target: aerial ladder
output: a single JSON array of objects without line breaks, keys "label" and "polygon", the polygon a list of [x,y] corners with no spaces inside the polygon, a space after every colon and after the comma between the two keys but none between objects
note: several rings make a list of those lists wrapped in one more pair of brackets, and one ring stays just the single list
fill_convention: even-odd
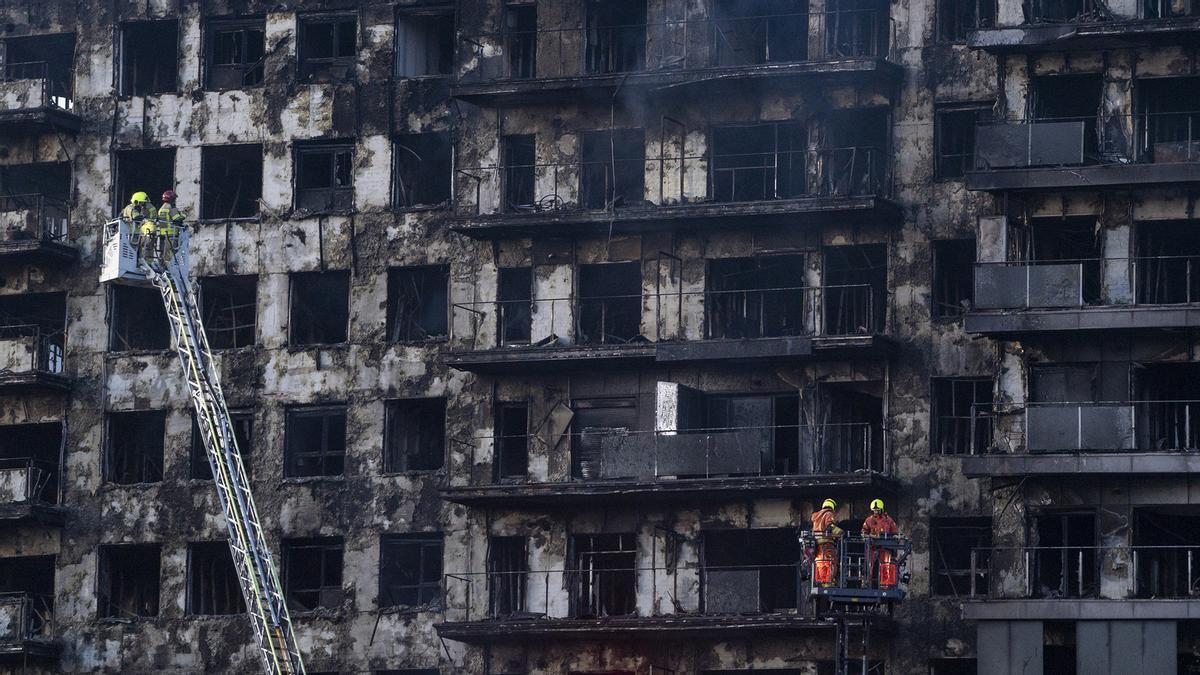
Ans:
[{"label": "aerial ladder", "polygon": [[211,468],[217,493],[225,514],[229,543],[244,600],[260,649],[265,672],[274,675],[303,675],[305,671],[274,562],[263,533],[246,472],[242,463],[233,428],[196,299],[188,278],[188,235],[184,227],[174,235],[139,234],[142,223],[120,218],[105,224],[101,281],[155,287],[160,292],[175,342],[177,354],[188,381],[190,397]]}]

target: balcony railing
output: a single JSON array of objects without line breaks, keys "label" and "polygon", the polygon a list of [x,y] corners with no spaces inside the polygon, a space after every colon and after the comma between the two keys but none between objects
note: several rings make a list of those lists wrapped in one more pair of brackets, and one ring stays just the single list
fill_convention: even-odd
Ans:
[{"label": "balcony railing", "polygon": [[697,70],[752,65],[862,58],[894,58],[894,25],[889,16],[875,9],[855,9],[820,13],[792,13],[668,20],[660,22],[526,30],[506,30],[464,35],[457,44],[458,81],[463,84],[518,80],[570,78],[629,73]]},{"label": "balcony railing", "polygon": [[68,202],[39,194],[21,194],[17,195],[0,195],[0,243],[7,242],[35,241],[66,243],[69,233],[70,211]]},{"label": "balcony railing", "polygon": [[[784,337],[829,337],[879,334],[884,326],[882,290],[866,284],[828,286],[676,292],[664,291],[649,294],[547,298],[453,303],[451,310],[451,343],[461,348],[476,349],[538,345],[548,347],[630,344],[698,339],[727,340]],[[701,309],[705,312],[702,325],[689,328],[684,315]]]},{"label": "balcony railing", "polygon": [[976,263],[974,308],[984,310],[1006,309],[1060,309],[1107,306],[1135,307],[1140,306],[1184,305],[1200,302],[1200,256],[1180,255],[1176,256],[1147,256],[1128,258],[1098,258],[988,263]]},{"label": "balcony railing", "polygon": [[49,330],[35,324],[0,325],[0,375],[43,373],[58,374],[63,372],[64,361],[65,333],[61,330]]},{"label": "balcony railing", "polygon": [[18,458],[14,459],[0,460],[0,504],[38,503],[53,504],[57,502],[56,487],[57,466],[53,463],[41,461],[31,458]]},{"label": "balcony railing", "polygon": [[803,606],[804,584],[800,582],[801,563],[713,566],[702,566],[690,561],[666,566],[635,567],[622,564],[582,566],[561,569],[528,571],[524,570],[445,574],[444,580],[446,620],[451,622],[493,619],[573,619],[615,617],[693,617],[766,614],[796,615]]},{"label": "balcony railing", "polygon": [[971,420],[972,454],[1012,453],[1192,452],[1200,449],[1200,400],[1141,400],[1124,402],[1062,403],[990,404],[973,406]]},{"label": "balcony railing", "polygon": [[22,642],[28,640],[48,640],[54,635],[53,612],[53,597],[48,595],[18,592],[0,593],[0,642]]},{"label": "balcony railing", "polygon": [[[1028,4],[1028,20],[1025,24],[1103,24],[1135,18],[1115,15],[1108,8],[1107,4],[1099,0],[1076,0],[1072,2],[1064,2],[1060,0],[1031,0]],[[1200,3],[1195,0],[1143,0],[1139,3],[1136,18],[1148,20],[1165,19],[1200,16]]]},{"label": "balcony railing", "polygon": [[[607,212],[689,204],[716,203],[747,203],[809,198],[890,197],[893,193],[892,157],[875,147],[845,147],[820,150],[783,150],[770,152],[664,156],[629,159],[460,167],[455,170],[454,207],[458,215],[527,214],[570,211]],[[703,194],[697,192],[694,185],[707,185]]]},{"label": "balcony railing", "polygon": [[[9,110],[44,107],[53,107],[68,111],[73,110],[73,102],[70,75],[53,76],[48,62],[21,62],[0,64],[0,83],[22,82],[28,88],[20,92],[4,91],[0,96],[0,109]],[[0,91],[6,89],[0,86]]]},{"label": "balcony railing", "polygon": [[1046,118],[1022,121],[989,122],[976,124],[974,169],[982,171],[1000,169],[1107,164],[1166,164],[1199,161],[1200,157],[1200,111],[1183,112],[1149,112],[1137,114],[1105,114],[1087,117]]},{"label": "balcony railing", "polygon": [[1133,545],[1129,546],[1063,546],[975,548],[971,550],[969,596],[977,598],[1008,599],[1041,599],[1064,598],[1091,599],[1191,599],[1200,596],[1200,546]]}]

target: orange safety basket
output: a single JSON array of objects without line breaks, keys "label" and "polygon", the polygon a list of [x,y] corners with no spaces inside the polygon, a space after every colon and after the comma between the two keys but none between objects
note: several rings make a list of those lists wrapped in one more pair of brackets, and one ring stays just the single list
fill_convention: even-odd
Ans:
[{"label": "orange safety basket", "polygon": [[818,583],[827,584],[833,582],[833,568],[832,561],[827,559],[816,559],[814,566],[814,580]]},{"label": "orange safety basket", "polygon": [[897,583],[897,567],[895,563],[889,562],[881,562],[879,568],[879,575],[880,585],[886,587],[895,586]]}]

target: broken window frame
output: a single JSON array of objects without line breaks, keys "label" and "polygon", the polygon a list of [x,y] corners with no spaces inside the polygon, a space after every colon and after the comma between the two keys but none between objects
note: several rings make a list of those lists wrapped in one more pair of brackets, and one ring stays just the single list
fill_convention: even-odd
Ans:
[{"label": "broken window frame", "polygon": [[[585,29],[583,43],[584,75],[614,75],[641,72],[647,68],[648,36],[647,20],[649,9],[647,0],[627,0],[622,3],[606,3],[599,0],[586,0],[583,8]],[[633,22],[622,16],[613,21],[604,12],[613,10],[616,5],[621,5],[621,10],[627,12],[640,10],[640,15]],[[630,8],[633,3],[640,3],[640,8]]]},{"label": "broken window frame", "polygon": [[[528,479],[530,439],[529,420],[529,405],[525,402],[499,402],[495,409],[495,421],[496,437],[494,446],[493,481],[497,483],[508,481],[522,482]],[[515,419],[509,420],[512,415]],[[510,423],[514,428],[510,429]]]},{"label": "broken window frame", "polygon": [[[931,519],[929,530],[930,584],[929,594],[933,597],[961,597],[986,596],[988,591],[990,548],[992,544],[992,525],[990,517],[936,517]],[[947,551],[962,552],[963,547],[967,556],[968,565],[964,568],[948,568]],[[948,548],[942,545],[946,537],[953,537],[953,545]],[[974,556],[974,582],[970,561]]]},{"label": "broken window frame", "polygon": [[[1032,569],[1028,570],[1033,598],[1055,597],[1070,598],[1098,597],[1101,561],[1098,548],[1100,540],[1098,513],[1092,509],[1045,509],[1032,514],[1027,521],[1027,541],[1036,542],[1032,558]],[[1041,525],[1057,520],[1062,534],[1057,542],[1041,541]],[[1058,584],[1057,590],[1044,582],[1056,580]]]},{"label": "broken window frame", "polygon": [[969,33],[975,30],[990,28],[996,26],[997,6],[996,0],[937,0],[935,29],[938,42],[942,44],[965,44]]},{"label": "broken window frame", "polygon": [[[436,608],[441,605],[442,577],[444,565],[444,537],[441,533],[423,532],[415,532],[403,534],[384,534],[380,540],[379,586],[377,602],[380,609],[402,607]],[[405,556],[405,549],[416,549],[416,570],[406,566],[400,558]],[[394,582],[387,583],[391,574],[398,575]]]},{"label": "broken window frame", "polygon": [[[161,610],[161,591],[160,586],[162,566],[160,544],[100,544],[98,557],[97,592],[98,618],[102,620],[125,620],[157,617]],[[134,571],[120,576],[114,574],[114,556],[133,557],[140,554],[148,559],[141,562],[149,564],[149,557],[153,556],[154,575]],[[113,603],[114,596],[124,597],[127,593],[138,612],[122,614],[121,605],[126,602]],[[132,564],[129,560],[123,563]]]},{"label": "broken window frame", "polygon": [[[991,377],[931,377],[931,429],[930,445],[932,454],[946,456],[976,454],[989,452],[992,438],[992,419],[991,415],[994,382]],[[951,407],[950,411],[945,410],[947,402]]]},{"label": "broken window frame", "polygon": [[[498,269],[497,314],[497,342],[502,346],[530,344],[532,338],[533,294],[533,267],[503,267]],[[506,277],[510,277],[511,283],[506,283]]]},{"label": "broken window frame", "polygon": [[569,541],[571,567],[567,571],[570,594],[571,618],[601,618],[611,616],[630,616],[637,612],[637,592],[636,565],[638,546],[636,533],[596,533],[592,534],[571,534]]},{"label": "broken window frame", "polygon": [[740,66],[803,62],[808,60],[808,46],[810,15],[807,0],[792,0],[790,8],[782,9],[783,4],[748,2],[744,0],[717,0],[712,3],[711,17],[712,45],[710,49],[712,64],[718,67]]},{"label": "broken window frame", "polygon": [[[358,12],[337,12],[301,15],[297,17],[298,29],[297,52],[297,76],[302,82],[326,79],[342,79],[350,75],[358,56],[360,27]],[[309,48],[305,48],[310,30],[322,25],[332,25],[331,32],[330,56],[319,57],[308,54]],[[339,46],[345,37],[341,33],[346,30],[348,25],[353,32],[353,46],[350,54],[339,53]],[[345,66],[347,70],[344,75],[333,72],[333,68]]]},{"label": "broken window frame", "polygon": [[187,583],[185,599],[185,614],[189,616],[224,616],[242,614],[246,612],[237,571],[228,541],[198,541],[189,543],[187,549]]},{"label": "broken window frame", "polygon": [[[502,210],[506,212],[516,212],[541,209],[541,205],[537,195],[537,170],[536,137],[532,134],[507,134],[502,136],[500,142],[502,162],[502,184],[500,192],[503,200]],[[523,154],[528,150],[528,157],[516,157],[518,152]]]},{"label": "broken window frame", "polygon": [[384,473],[438,472],[445,466],[446,440],[447,399],[443,397],[418,398],[393,399],[385,402],[385,425],[383,449]]},{"label": "broken window frame", "polygon": [[517,0],[505,3],[504,10],[503,39],[508,79],[526,80],[537,78],[537,50],[538,42],[537,21],[537,2]]},{"label": "broken window frame", "polygon": [[[351,281],[349,271],[343,270],[328,270],[323,272],[298,272],[290,274],[289,283],[289,318],[288,322],[289,346],[295,348],[306,348],[346,344],[349,336]],[[341,298],[331,307],[325,307],[320,311],[313,311],[312,306],[319,303],[302,304],[306,298],[300,298],[301,293],[316,293],[322,289],[308,289],[298,292],[297,285],[305,283],[305,280],[312,279],[319,283],[328,278],[330,286],[338,280],[334,277],[344,279],[345,287],[344,293],[337,293]],[[344,313],[340,328],[334,328],[332,323],[322,326],[311,321],[321,318],[326,318],[335,313]],[[298,335],[297,317],[306,317],[309,337]],[[317,335],[318,332],[325,333],[324,328],[341,331],[337,334]]]},{"label": "broken window frame", "polygon": [[[205,88],[210,91],[226,91],[260,87],[264,85],[265,65],[265,17],[243,19],[214,19],[205,23],[205,53],[203,61],[205,72]],[[217,63],[219,44],[223,36],[233,35],[236,44],[233,48],[235,59],[225,63]],[[217,86],[214,82],[225,70],[234,75],[240,74],[241,82],[235,86]],[[251,51],[248,45],[258,42],[258,50],[262,55],[255,59],[250,58]]]},{"label": "broken window frame", "polygon": [[[252,478],[252,465],[254,434],[254,411],[249,409],[230,409],[229,414],[239,455],[247,478]],[[204,444],[197,421],[193,414],[192,423],[192,439],[190,447],[190,480],[213,481],[207,449]]]},{"label": "broken window frame", "polygon": [[[201,178],[200,221],[226,221],[259,220],[262,197],[263,173],[263,153],[261,144],[203,145],[201,151]],[[217,213],[218,202],[222,200],[222,180],[236,181],[237,186],[230,203],[230,212],[226,214]],[[257,166],[246,170],[248,160],[244,157],[235,157],[239,152],[248,155],[256,154]],[[247,196],[242,197],[243,186],[250,188]],[[223,175],[220,180],[217,175],[222,169]],[[236,179],[230,176],[236,170]]]},{"label": "broken window frame", "polygon": [[[166,424],[167,410],[126,410],[107,412],[105,416],[104,467],[104,479],[106,483],[118,485],[134,485],[162,482],[166,440]],[[119,431],[132,432],[128,438],[136,447],[117,446],[122,440],[115,437]],[[130,468],[130,461],[140,459],[141,468]],[[141,429],[148,423],[152,428]],[[127,424],[132,425],[130,429],[123,428]]]},{"label": "broken window frame", "polygon": [[[706,261],[705,288],[705,339],[756,339],[800,336],[808,333],[807,315],[811,301],[804,276],[807,270],[807,260],[804,254],[786,254],[743,258],[711,258]],[[790,266],[795,270],[794,281],[786,283],[756,280],[755,277],[768,277],[781,265]]]},{"label": "broken window frame", "polygon": [[[992,109],[988,104],[940,104],[935,111],[934,140],[934,180],[939,181],[961,180],[965,178],[967,172],[975,169],[975,130],[978,125],[990,121]],[[948,152],[945,145],[957,139],[961,141],[961,147],[952,148],[956,152]],[[951,118],[958,124],[966,124],[966,130],[955,128],[950,122]],[[970,124],[965,123],[970,118]]]},{"label": "broken window frame", "polygon": [[74,84],[77,37],[75,32],[61,32],[7,38],[0,40],[0,55],[4,55],[0,67],[0,82],[19,80],[41,80],[45,83],[40,104],[69,111],[74,109]]},{"label": "broken window frame", "polygon": [[[398,210],[439,208],[447,205],[451,200],[454,151],[450,132],[426,132],[396,135],[393,139],[393,205]],[[438,148],[431,148],[426,141],[436,139]],[[444,148],[445,153],[442,157],[437,151]]]},{"label": "broken window frame", "polygon": [[[386,342],[391,343],[427,343],[444,342],[449,339],[449,298],[450,270],[449,265],[419,265],[417,266],[393,267],[388,270],[388,284],[386,324]],[[436,305],[439,295],[444,298],[444,302]],[[427,306],[426,298],[435,305]]]},{"label": "broken window frame", "polygon": [[487,563],[489,610],[489,617],[499,618],[520,614],[526,611],[526,591],[529,571],[528,556],[528,538],[524,536],[510,536],[490,535],[488,539]]},{"label": "broken window frame", "polygon": [[[625,344],[637,341],[642,334],[643,269],[640,261],[585,264],[576,265],[575,324],[575,338],[578,345]],[[614,285],[612,277],[602,282],[603,270],[611,270],[621,273],[631,273],[630,278],[621,281],[629,283],[629,292],[612,291]],[[597,275],[589,285],[587,277]],[[632,292],[636,284],[636,293]]]},{"label": "broken window frame", "polygon": [[[300,405],[288,407],[285,411],[284,477],[294,479],[340,477],[345,476],[345,464],[348,447],[347,432],[347,407],[343,404],[324,405]],[[302,434],[297,427],[300,421],[318,417],[320,424],[318,445],[315,449],[301,450],[295,443],[312,440],[309,434]],[[339,424],[341,428],[340,441],[336,438]],[[310,464],[315,464],[315,468],[304,468]]]},{"label": "broken window frame", "polygon": [[640,128],[608,129],[580,132],[579,208],[607,210],[636,206],[645,202],[645,183],[646,149],[645,130]]},{"label": "broken window frame", "polygon": [[62,422],[24,422],[17,424],[0,424],[0,471],[22,469],[28,472],[28,482],[24,487],[14,486],[16,490],[22,490],[26,501],[43,504],[60,504],[64,463],[64,448],[65,434]]},{"label": "broken window frame", "polygon": [[[284,539],[281,546],[283,559],[281,579],[284,589],[285,600],[292,613],[299,614],[311,613],[324,609],[337,609],[345,598],[344,583],[344,538],[335,537],[311,537]],[[298,585],[302,581],[297,579],[297,554],[316,554],[318,571],[315,585]],[[298,593],[307,597],[312,596],[313,602],[302,602],[295,597]],[[336,596],[337,603],[327,602],[329,595]],[[304,579],[304,583],[312,584],[314,580]]]},{"label": "broken window frame", "polygon": [[[707,131],[710,144],[708,151],[708,200],[718,203],[754,202],[801,198],[808,195],[808,126],[805,122],[789,121],[714,126]],[[754,143],[744,138],[739,142],[732,138],[723,141],[722,137],[738,133],[761,133],[769,131],[772,135],[771,149],[763,152],[746,152],[745,145]],[[749,192],[739,189],[737,177],[748,173],[751,181]],[[731,152],[718,152],[724,144],[736,145]]]},{"label": "broken window frame", "polygon": [[[207,338],[210,348],[214,350],[239,349],[256,345],[257,323],[257,287],[258,277],[254,275],[205,276],[199,279],[200,303]],[[237,288],[238,284],[248,284],[251,295],[239,303],[234,294],[238,291],[246,291],[246,288]],[[223,293],[227,302],[221,303],[214,297]]]},{"label": "broken window frame", "polygon": [[[395,76],[410,79],[448,77],[454,74],[456,12],[453,4],[432,4],[397,8],[394,51],[395,55]],[[422,25],[413,28],[435,33],[439,30],[445,30],[446,26],[438,24],[448,19],[449,35],[437,35],[431,40],[424,34],[422,48],[414,51],[417,63],[410,64],[408,60],[409,52],[405,49],[404,34],[401,25],[406,18],[413,20]],[[439,37],[447,39],[447,44],[440,44]]]},{"label": "broken window frame", "polygon": [[[120,97],[151,96],[178,92],[179,82],[179,19],[144,19],[146,20],[126,21],[121,23],[118,30],[118,58],[114,63],[117,86]],[[129,34],[130,29],[139,24],[146,24],[146,30],[154,30],[153,24],[174,24],[175,38],[173,42],[173,51],[170,55],[155,51],[149,59],[154,73],[152,82],[138,87],[136,61],[128,61],[132,56],[130,43],[133,38]],[[169,86],[166,79],[168,55],[171,66]],[[156,85],[159,75],[164,75],[163,85]]]},{"label": "broken window frame", "polygon": [[[294,208],[312,213],[341,212],[354,210],[354,177],[355,145],[353,141],[310,141],[296,143],[294,150]],[[316,176],[307,176],[310,162],[317,164],[327,163],[329,184],[303,186],[308,178]]]},{"label": "broken window frame", "polygon": [[[960,320],[973,304],[974,298],[974,275],[975,239],[945,239],[931,241],[933,256],[933,286],[931,295],[933,319]],[[963,252],[970,252],[963,261],[957,259]],[[954,258],[954,264],[948,264],[947,257]]]}]

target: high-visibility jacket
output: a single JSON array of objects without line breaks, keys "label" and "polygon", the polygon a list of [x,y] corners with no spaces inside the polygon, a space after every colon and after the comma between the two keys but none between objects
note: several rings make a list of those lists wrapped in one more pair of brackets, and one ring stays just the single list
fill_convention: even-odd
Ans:
[{"label": "high-visibility jacket", "polygon": [[185,219],[184,214],[173,205],[168,202],[159,207],[157,214],[159,226],[158,227],[158,233],[162,235],[173,235],[177,234]]},{"label": "high-visibility jacket", "polygon": [[136,205],[131,203],[125,206],[121,213],[121,218],[135,222],[152,216],[152,211],[148,205]]},{"label": "high-visibility jacket", "polygon": [[828,540],[829,536],[838,537],[842,536],[842,530],[835,524],[835,515],[832,509],[823,508],[812,513],[812,531],[819,541],[823,539]]},{"label": "high-visibility jacket", "polygon": [[894,520],[885,512],[882,512],[878,515],[872,514],[866,518],[863,524],[862,533],[867,536],[879,537],[885,534],[894,535],[898,534],[898,527]]}]

